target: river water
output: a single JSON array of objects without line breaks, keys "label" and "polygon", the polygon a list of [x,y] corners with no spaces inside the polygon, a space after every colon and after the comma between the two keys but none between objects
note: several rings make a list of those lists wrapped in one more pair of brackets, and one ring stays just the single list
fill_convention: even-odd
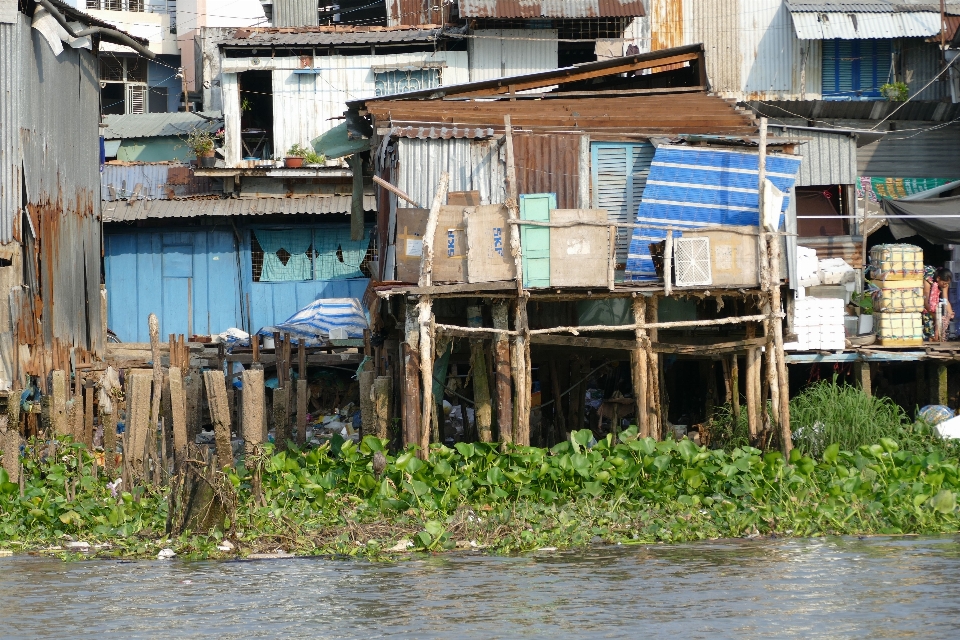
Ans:
[{"label": "river water", "polygon": [[725,541],[705,544],[599,547],[573,552],[542,551],[511,557],[459,554],[425,557],[393,563],[370,563],[362,560],[298,559],[220,562],[141,561],[127,562],[96,560],[67,563],[54,559],[24,556],[0,558],[0,638],[428,638],[477,639],[530,637],[571,638],[709,637],[874,638],[887,637],[960,638],[960,537],[931,538],[847,538]]}]

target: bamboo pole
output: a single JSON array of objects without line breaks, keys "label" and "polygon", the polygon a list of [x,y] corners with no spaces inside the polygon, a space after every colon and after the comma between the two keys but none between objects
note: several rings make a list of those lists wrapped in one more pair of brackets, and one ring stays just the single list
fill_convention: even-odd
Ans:
[{"label": "bamboo pole", "polygon": [[[636,346],[631,354],[631,366],[637,424],[640,436],[645,438],[650,436],[648,408],[648,374],[649,364],[647,358],[646,344],[647,336],[645,328],[639,326],[635,330]],[[639,325],[644,325],[646,321],[646,302],[644,296],[633,297],[633,308],[634,324]]]},{"label": "bamboo pole", "polygon": [[[434,408],[433,385],[434,340],[435,331],[433,324],[432,299],[430,295],[421,296],[419,308],[421,382],[423,393],[420,428],[419,456],[423,459],[429,458],[429,447]],[[434,251],[434,241],[439,218],[439,211],[446,198],[449,182],[449,174],[445,171],[441,176],[435,196],[429,212],[423,239],[423,250],[420,268],[419,286],[426,287],[431,286]]]},{"label": "bamboo pole", "polygon": [[[482,442],[492,442],[492,408],[484,346],[481,339],[470,340],[472,378],[475,418],[478,439]],[[473,328],[479,327],[482,322],[481,308],[476,306],[470,306],[468,310],[468,324]]]}]

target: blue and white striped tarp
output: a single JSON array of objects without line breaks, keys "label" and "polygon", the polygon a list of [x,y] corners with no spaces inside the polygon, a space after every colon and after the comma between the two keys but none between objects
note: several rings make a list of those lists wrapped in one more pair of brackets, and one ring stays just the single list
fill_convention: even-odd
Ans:
[{"label": "blue and white striped tarp", "polygon": [[[741,226],[759,226],[759,153],[714,148],[661,145],[656,150],[638,211],[637,222],[691,228],[720,225]],[[625,280],[636,281],[658,280],[650,253],[649,245],[664,240],[667,230],[651,227],[634,229],[629,249]],[[794,184],[801,161],[799,156],[768,155],[766,159],[766,178],[783,193],[789,194]],[[779,225],[789,204],[789,197],[784,197]]]},{"label": "blue and white striped tarp", "polygon": [[275,332],[289,332],[291,336],[305,339],[323,337],[329,337],[331,330],[341,328],[346,329],[348,338],[362,338],[364,331],[369,325],[360,301],[355,298],[331,298],[316,300],[296,313],[285,321],[273,327],[265,327],[259,331],[259,335],[271,335]]}]

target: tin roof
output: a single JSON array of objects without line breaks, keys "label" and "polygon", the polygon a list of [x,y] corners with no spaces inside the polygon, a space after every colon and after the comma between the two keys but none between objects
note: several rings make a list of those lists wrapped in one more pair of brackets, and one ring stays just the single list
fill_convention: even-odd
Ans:
[{"label": "tin roof", "polygon": [[223,115],[218,111],[202,112],[203,117],[193,112],[151,113],[142,114],[108,115],[104,117],[104,122],[107,126],[102,132],[104,139],[121,139],[163,137],[186,135],[195,128],[211,132],[223,127]]},{"label": "tin roof", "polygon": [[[822,12],[861,13],[934,12],[939,14],[940,8],[939,2],[928,0],[873,0],[869,2],[836,2],[817,0],[789,0],[787,4],[790,12]],[[947,13],[955,13],[960,11],[960,3],[954,2],[946,2],[945,7]]]},{"label": "tin roof", "polygon": [[[103,202],[103,222],[128,222],[149,219],[190,218],[202,216],[232,216],[286,214],[345,214],[351,212],[352,196],[310,196],[298,198],[253,198],[249,199],[235,198],[200,198],[173,200],[147,200]],[[374,195],[364,195],[364,211],[376,211],[376,201]]]},{"label": "tin roof", "polygon": [[588,18],[611,17],[641,17],[645,14],[642,0],[459,0],[459,12],[462,17],[473,18]]},{"label": "tin roof", "polygon": [[398,27],[316,27],[294,28],[252,28],[238,29],[233,38],[219,43],[223,47],[290,46],[325,46],[433,42],[442,34],[442,27],[435,25],[424,25],[415,27],[402,26]]},{"label": "tin roof", "polygon": [[795,30],[798,38],[806,40],[847,39],[887,39],[905,37],[927,37],[940,33],[941,23],[939,13],[924,11],[896,12],[888,11],[841,12],[837,11],[826,12],[800,11],[793,10],[791,4],[791,11]]}]

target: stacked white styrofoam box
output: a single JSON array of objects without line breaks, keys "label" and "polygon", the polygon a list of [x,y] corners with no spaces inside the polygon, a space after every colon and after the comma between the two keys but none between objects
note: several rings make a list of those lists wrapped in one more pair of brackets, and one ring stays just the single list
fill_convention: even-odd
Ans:
[{"label": "stacked white styrofoam box", "polygon": [[841,350],[845,348],[844,312],[844,300],[837,298],[824,298],[804,297],[795,299],[794,312],[794,330],[798,337],[798,341],[783,345],[786,350],[797,351],[828,350]]},{"label": "stacked white styrofoam box", "polygon": [[797,274],[798,286],[802,287],[817,286],[821,284],[820,279],[820,268],[815,249],[799,246],[798,245],[796,250],[797,260]]},{"label": "stacked white styrofoam box", "polygon": [[836,285],[856,282],[856,273],[851,265],[841,258],[828,258],[818,260],[818,267],[821,284],[826,285]]}]

